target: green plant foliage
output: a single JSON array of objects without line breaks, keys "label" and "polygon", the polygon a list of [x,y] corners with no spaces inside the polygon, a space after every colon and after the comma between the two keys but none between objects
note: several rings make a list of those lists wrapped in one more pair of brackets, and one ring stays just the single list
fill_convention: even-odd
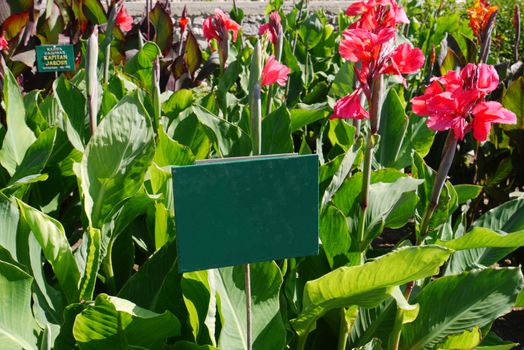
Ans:
[{"label": "green plant foliage", "polygon": [[93,305],[88,306],[76,317],[73,329],[73,334],[81,349],[120,348],[127,346],[143,348],[159,348],[166,337],[178,335],[180,330],[180,322],[168,311],[158,314],[139,307],[129,301],[115,297],[111,297],[101,293],[96,299]]},{"label": "green plant foliage", "polygon": [[498,270],[490,269],[467,272],[454,276],[446,276],[430,283],[414,300],[420,305],[420,312],[416,320],[412,323],[405,325],[402,334],[402,347],[406,349],[431,349],[449,335],[459,333],[465,329],[469,329],[475,326],[482,327],[492,322],[495,318],[508,312],[514,304],[517,294],[522,289],[523,277],[519,269],[513,268],[507,268]]}]

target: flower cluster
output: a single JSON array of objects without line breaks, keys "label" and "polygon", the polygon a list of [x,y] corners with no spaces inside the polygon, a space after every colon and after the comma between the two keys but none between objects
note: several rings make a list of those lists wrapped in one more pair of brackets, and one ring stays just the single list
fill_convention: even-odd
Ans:
[{"label": "flower cluster", "polygon": [[223,11],[219,9],[215,9],[215,14],[206,18],[203,23],[203,34],[205,38],[209,41],[215,39],[220,42],[225,42],[228,38],[228,31],[232,31],[233,35],[233,42],[235,42],[237,38],[238,31],[240,30],[240,25],[228,17]]},{"label": "flower cluster", "polygon": [[277,11],[275,11],[270,14],[269,19],[269,23],[263,24],[259,27],[259,35],[263,35],[267,32],[268,37],[272,44],[276,44],[279,35],[282,30],[281,19]]},{"label": "flower cluster", "polygon": [[132,17],[128,14],[127,13],[126,9],[122,5],[122,7],[117,16],[115,24],[123,31],[126,32],[131,30],[132,29],[133,21]]},{"label": "flower cluster", "polygon": [[369,0],[365,2],[356,2],[347,7],[346,16],[361,16],[358,20],[352,24],[342,34],[343,38],[339,47],[339,53],[346,60],[357,63],[354,70],[360,85],[350,94],[337,101],[332,118],[352,118],[361,119],[368,118],[368,112],[361,107],[360,95],[364,94],[369,102],[371,99],[373,80],[383,74],[391,74],[398,75],[415,73],[423,64],[425,59],[421,50],[406,43],[395,46],[396,25],[409,22],[404,11],[395,0]]},{"label": "flower cluster", "polygon": [[469,23],[469,27],[472,28],[474,34],[480,41],[481,34],[485,29],[488,23],[491,16],[498,10],[497,6],[493,6],[486,0],[476,0],[473,6],[467,10],[470,19]]},{"label": "flower cluster", "polygon": [[278,62],[274,56],[270,56],[264,67],[262,71],[262,77],[261,86],[267,86],[272,84],[277,83],[281,86],[284,86],[287,81],[290,70],[288,67]]},{"label": "flower cluster", "polygon": [[428,127],[437,131],[452,129],[457,140],[462,140],[465,134],[472,130],[474,138],[478,141],[486,141],[492,123],[512,124],[516,123],[516,115],[503,107],[500,103],[492,101],[485,101],[485,97],[497,87],[499,82],[499,77],[493,66],[484,64],[469,64],[459,72],[450,71],[445,75],[435,79],[427,88],[422,96],[411,99],[413,112],[420,116],[429,116],[427,123]]}]

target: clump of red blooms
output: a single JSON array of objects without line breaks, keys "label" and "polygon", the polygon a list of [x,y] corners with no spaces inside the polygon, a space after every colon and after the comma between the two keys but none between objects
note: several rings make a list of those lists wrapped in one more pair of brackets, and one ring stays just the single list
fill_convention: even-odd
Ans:
[{"label": "clump of red blooms", "polygon": [[473,6],[467,9],[470,21],[469,22],[469,27],[472,28],[474,34],[480,41],[481,34],[485,29],[487,25],[492,14],[498,10],[498,6],[493,6],[486,0],[476,0]]},{"label": "clump of red blooms", "polygon": [[420,116],[429,116],[427,123],[428,127],[437,131],[452,129],[457,140],[462,140],[467,133],[472,130],[474,138],[478,141],[486,141],[492,123],[511,124],[516,123],[516,114],[502,107],[500,103],[492,101],[485,101],[485,97],[497,87],[499,82],[499,77],[493,66],[484,64],[469,64],[459,72],[449,71],[446,75],[434,79],[426,89],[424,95],[411,99],[413,112]]},{"label": "clump of red blooms", "polygon": [[6,39],[5,38],[5,33],[4,31],[0,37],[0,51],[8,49],[8,43]]},{"label": "clump of red blooms", "polygon": [[132,29],[133,21],[132,16],[128,15],[126,10],[125,7],[122,7],[117,16],[116,20],[116,24],[120,29],[121,30],[125,32],[129,31]]},{"label": "clump of red blooms", "polygon": [[274,56],[270,56],[262,71],[261,75],[262,77],[261,86],[271,85],[277,82],[280,86],[284,86],[286,84],[290,70],[288,67],[278,62]]},{"label": "clump of red blooms", "polygon": [[226,41],[228,37],[228,31],[232,31],[233,35],[233,42],[235,42],[237,37],[238,32],[240,29],[240,25],[228,17],[223,11],[219,9],[215,9],[215,14],[206,18],[203,23],[203,34],[205,38],[209,41],[215,39],[220,42]]},{"label": "clump of red blooms", "polygon": [[259,35],[263,35],[267,32],[268,37],[272,44],[276,44],[279,33],[280,32],[282,28],[281,23],[281,19],[277,11],[275,11],[270,14],[269,18],[269,22],[265,24],[262,24],[259,28]]},{"label": "clump of red blooms", "polygon": [[361,106],[360,97],[363,93],[369,102],[371,99],[373,82],[381,75],[388,74],[398,75],[416,73],[424,63],[424,56],[421,50],[406,43],[395,46],[396,28],[398,24],[410,23],[404,11],[395,0],[370,0],[366,2],[356,2],[347,7],[346,16],[361,16],[358,20],[352,24],[342,34],[343,38],[339,47],[339,53],[346,60],[357,63],[354,68],[355,75],[359,82],[359,86],[350,94],[337,101],[334,107],[334,113],[331,118],[348,118],[361,119],[368,118],[370,114]]}]

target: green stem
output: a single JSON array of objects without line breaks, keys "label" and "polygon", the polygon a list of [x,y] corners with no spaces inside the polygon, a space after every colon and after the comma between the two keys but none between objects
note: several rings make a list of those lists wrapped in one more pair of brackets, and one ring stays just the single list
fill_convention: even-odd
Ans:
[{"label": "green stem", "polygon": [[368,203],[368,198],[371,176],[372,154],[374,146],[374,134],[368,133],[366,149],[364,157],[363,172],[362,187],[360,197],[360,208],[361,208],[358,227],[358,236],[361,252],[365,251],[364,240],[365,242],[365,219]]},{"label": "green stem", "polygon": [[399,345],[403,320],[402,310],[398,308],[397,307],[396,315],[394,323],[392,332],[391,333],[388,345],[388,350],[397,350],[399,349]]},{"label": "green stem", "polygon": [[436,175],[429,204],[426,210],[421,224],[420,233],[417,239],[417,244],[420,244],[427,235],[431,218],[438,205],[441,192],[444,185],[455,154],[457,143],[453,130],[449,130],[443,151],[440,164]]},{"label": "green stem", "polygon": [[264,115],[268,116],[271,112],[272,108],[272,104],[273,96],[275,91],[273,85],[270,85],[268,89],[268,92],[266,104],[266,114]]},{"label": "green stem", "polygon": [[349,328],[348,324],[346,320],[345,312],[345,308],[341,308],[340,311],[341,311],[340,318],[339,334],[337,350],[345,350],[346,348],[347,342],[349,335]]},{"label": "green stem", "polygon": [[107,249],[106,255],[103,261],[102,266],[106,280],[105,284],[108,289],[109,293],[113,295],[116,294],[116,281],[114,277],[114,272],[112,264],[112,252],[114,241],[114,239],[110,239]]}]

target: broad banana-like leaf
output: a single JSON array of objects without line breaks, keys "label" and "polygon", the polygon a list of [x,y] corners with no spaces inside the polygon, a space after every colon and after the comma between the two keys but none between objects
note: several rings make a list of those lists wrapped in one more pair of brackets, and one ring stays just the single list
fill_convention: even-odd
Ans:
[{"label": "broad banana-like leaf", "polygon": [[440,267],[448,258],[453,251],[446,248],[434,246],[402,248],[363,265],[348,267],[341,267],[315,280],[307,282],[304,289],[303,304],[303,310],[296,319],[292,320],[292,324],[299,337],[299,344],[304,344],[308,334],[314,329],[317,320],[330,310],[353,305],[368,307],[374,307],[378,305],[392,294],[397,286],[419,279],[431,276],[438,273]]},{"label": "broad banana-like leaf", "polygon": [[515,302],[517,295],[522,288],[523,278],[520,268],[504,268],[502,269],[489,269],[466,272],[459,275],[446,276],[429,283],[414,300],[420,305],[420,311],[416,320],[412,323],[405,325],[402,332],[401,349],[431,349],[448,336],[459,333],[476,326],[482,327],[510,311]]},{"label": "broad banana-like leaf", "polygon": [[159,349],[168,337],[177,336],[180,332],[180,321],[169,311],[159,314],[142,308],[127,300],[109,296],[105,294],[100,294],[92,305],[86,308],[76,317],[73,328],[73,334],[81,350],[114,349],[120,349],[132,347],[151,349]]}]

